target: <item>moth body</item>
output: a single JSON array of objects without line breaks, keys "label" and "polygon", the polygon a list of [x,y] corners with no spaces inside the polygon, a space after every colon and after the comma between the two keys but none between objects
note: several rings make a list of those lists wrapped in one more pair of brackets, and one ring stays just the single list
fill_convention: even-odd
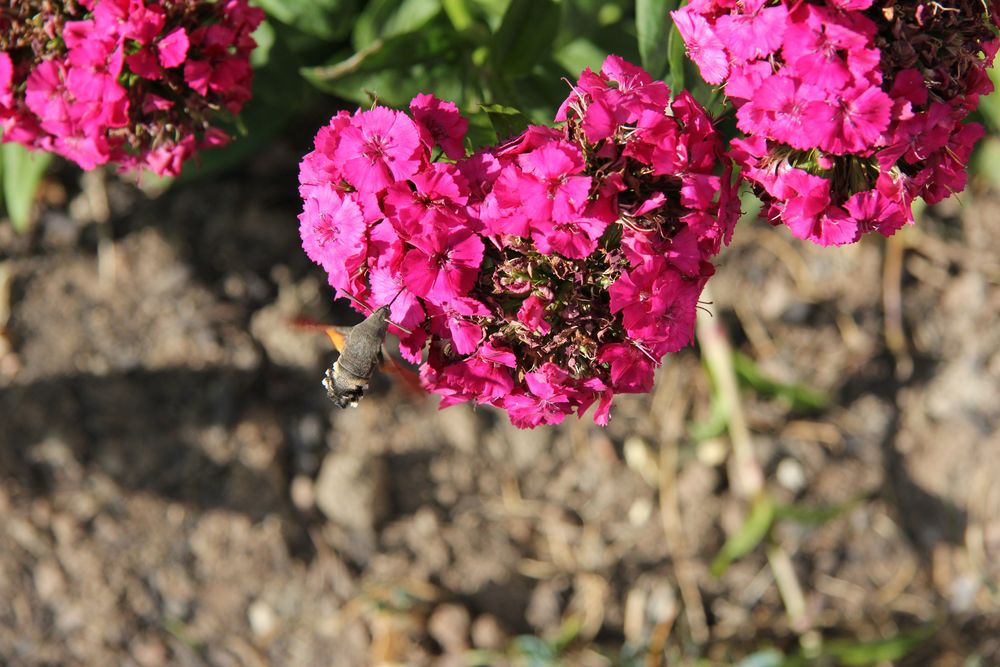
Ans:
[{"label": "moth body", "polygon": [[331,400],[340,407],[356,407],[368,386],[371,376],[380,365],[383,359],[382,350],[388,327],[389,307],[385,305],[375,310],[362,322],[350,329],[346,336],[340,355],[331,368],[327,370],[323,383]]}]

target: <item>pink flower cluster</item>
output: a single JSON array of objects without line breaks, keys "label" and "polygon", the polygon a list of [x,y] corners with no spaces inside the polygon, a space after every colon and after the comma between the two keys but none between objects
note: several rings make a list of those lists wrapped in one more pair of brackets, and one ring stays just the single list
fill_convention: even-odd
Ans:
[{"label": "pink flower cluster", "polygon": [[597,403],[595,422],[606,425],[614,393],[650,391],[659,359],[691,342],[698,296],[714,268],[709,261],[729,239],[740,209],[729,169],[719,174],[724,148],[705,111],[685,92],[671,100],[667,86],[616,56],[610,56],[599,73],[585,71],[560,111],[561,127],[532,126],[513,139],[466,157],[463,141],[468,124],[455,105],[424,94],[412,100],[409,115],[381,107],[337,115],[316,136],[315,149],[301,161],[300,192],[304,200],[300,230],[305,252],[328,272],[330,285],[374,307],[390,304],[405,359],[420,365],[423,385],[443,396],[442,407],[467,401],[501,407],[519,428],[556,423]]},{"label": "pink flower cluster", "polygon": [[263,11],[249,7],[246,0],[82,0],[72,1],[12,0],[0,3],[0,120],[4,140],[59,154],[87,169],[112,161],[127,169],[148,168],[161,175],[177,175],[183,162],[201,148],[224,145],[230,137],[217,124],[229,114],[236,114],[249,98],[252,73],[248,56],[256,44],[250,35],[263,19]]},{"label": "pink flower cluster", "polygon": [[794,235],[825,245],[852,243],[871,230],[888,236],[912,220],[911,201],[919,195],[931,204],[965,188],[966,166],[973,144],[984,134],[981,126],[961,122],[992,87],[986,72],[999,46],[991,23],[997,21],[1000,3],[969,0],[948,3],[851,0],[694,0],[672,15],[691,56],[708,83],[721,85],[737,109],[738,127],[748,136],[733,141],[732,155],[765,203],[763,214],[774,223],[785,223]]}]

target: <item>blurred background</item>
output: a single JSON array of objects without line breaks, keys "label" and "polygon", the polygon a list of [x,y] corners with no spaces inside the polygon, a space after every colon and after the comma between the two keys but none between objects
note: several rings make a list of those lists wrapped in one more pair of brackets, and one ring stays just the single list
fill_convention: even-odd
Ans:
[{"label": "blurred background", "polygon": [[990,133],[975,156],[968,191],[919,213],[918,224],[888,240],[872,237],[847,248],[817,248],[746,216],[718,263],[695,346],[666,359],[651,395],[617,397],[608,428],[570,418],[559,427],[518,432],[502,413],[462,405],[438,412],[436,398],[411,394],[380,375],[357,410],[334,409],[319,381],[335,354],[323,335],[290,325],[300,315],[331,323],[356,322],[298,246],[297,166],[317,130],[339,109],[378,102],[402,107],[420,90],[462,104],[503,103],[491,113],[547,122],[581,69],[615,52],[722,109],[694,72],[667,69],[679,53],[661,18],[674,2],[260,0],[271,18],[259,32],[255,97],[243,116],[244,138],[204,158],[174,182],[90,172],[57,160],[39,173],[36,197],[18,205],[18,178],[34,179],[30,167],[3,173],[10,217],[0,227],[0,662],[6,665],[706,665],[773,667],[800,665],[1000,666],[1000,270],[1000,98],[986,99],[979,112]]}]

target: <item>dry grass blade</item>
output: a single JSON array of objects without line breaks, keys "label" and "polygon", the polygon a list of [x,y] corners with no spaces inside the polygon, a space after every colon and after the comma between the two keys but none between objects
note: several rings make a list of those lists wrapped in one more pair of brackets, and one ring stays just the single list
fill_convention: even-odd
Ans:
[{"label": "dry grass blade", "polygon": [[[754,454],[752,440],[740,399],[737,377],[733,364],[733,352],[721,322],[703,313],[699,313],[696,328],[696,335],[705,361],[710,371],[719,396],[725,406],[728,417],[728,430],[733,450],[731,470],[734,489],[741,498],[751,498],[757,495],[763,487],[763,474]],[[711,303],[712,299],[709,284],[703,292],[702,299]]]},{"label": "dry grass blade", "polygon": [[102,285],[108,288],[114,286],[117,262],[115,246],[110,221],[111,215],[106,183],[106,173],[101,167],[85,173],[81,177],[81,185],[85,198],[90,219],[97,224],[99,237],[98,246],[98,276]]},{"label": "dry grass blade", "polygon": [[897,235],[886,239],[882,283],[884,319],[884,332],[886,344],[895,359],[897,379],[907,380],[913,372],[913,360],[909,352],[903,327],[901,288],[905,242]]},{"label": "dry grass blade", "polygon": [[[678,443],[683,432],[684,418],[689,404],[682,389],[682,376],[676,367],[670,367],[661,374],[660,382],[653,399],[653,414],[658,415],[660,444],[659,465],[659,506],[667,545],[675,564],[675,572],[692,638],[697,644],[706,644],[710,637],[698,583],[698,574],[691,557],[689,546],[684,533],[677,489]],[[665,647],[667,636],[656,637],[661,651]],[[669,635],[670,628],[661,628],[659,633]],[[652,645],[648,657],[653,658],[655,654]]]}]

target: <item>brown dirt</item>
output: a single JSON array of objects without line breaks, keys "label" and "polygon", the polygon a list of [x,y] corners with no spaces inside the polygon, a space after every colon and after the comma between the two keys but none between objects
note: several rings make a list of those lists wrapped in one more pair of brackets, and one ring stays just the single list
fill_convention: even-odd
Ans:
[{"label": "brown dirt", "polygon": [[[337,411],[326,399],[319,379],[332,356],[322,336],[287,325],[300,313],[331,322],[348,316],[297,247],[295,151],[284,146],[257,158],[235,176],[175,188],[154,200],[115,178],[109,181],[111,245],[71,170],[54,176],[39,225],[28,238],[0,231],[0,547],[0,662],[6,665],[271,665],[460,664],[469,649],[503,650],[517,634],[555,637],[573,621],[576,635],[562,662],[599,665],[598,650],[618,652],[626,639],[635,655],[662,637],[672,666],[704,657],[720,665],[770,645],[789,650],[824,639],[874,640],[930,628],[930,637],[898,665],[1000,665],[1000,415],[1000,199],[988,193],[939,206],[894,246],[876,238],[845,249],[815,249],[758,223],[746,224],[720,262],[711,309],[736,347],[770,378],[813,386],[832,398],[825,409],[797,411],[777,395],[746,390],[741,394],[769,494],[779,502],[841,510],[825,523],[781,521],[771,540],[789,558],[805,599],[802,617],[790,623],[763,545],[713,579],[708,565],[746,516],[749,504],[733,492],[725,435],[694,444],[688,426],[709,416],[710,383],[694,348],[677,355],[661,371],[654,394],[618,398],[607,430],[573,420],[557,428],[517,432],[497,412],[461,406],[438,412],[432,398],[416,398],[381,378],[357,410]],[[886,345],[885,292],[900,294],[903,347]]]}]

